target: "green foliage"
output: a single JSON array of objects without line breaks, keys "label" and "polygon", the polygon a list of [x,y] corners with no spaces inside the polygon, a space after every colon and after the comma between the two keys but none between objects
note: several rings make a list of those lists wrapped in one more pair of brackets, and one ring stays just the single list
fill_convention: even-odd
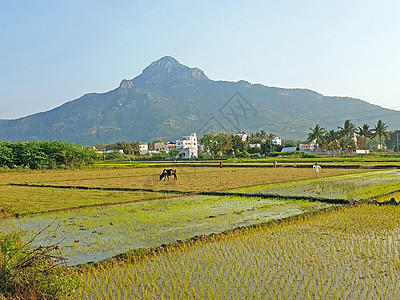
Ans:
[{"label": "green foliage", "polygon": [[200,140],[200,141],[204,146],[205,150],[210,152],[212,158],[221,158],[228,155],[231,155],[233,150],[232,146],[232,136],[222,133],[220,133],[216,135],[210,134],[205,134]]},{"label": "green foliage", "polygon": [[382,140],[383,138],[390,139],[390,135],[387,129],[388,126],[381,120],[379,120],[375,126],[373,130],[374,134],[374,137],[378,137],[379,139],[380,147],[380,151],[382,151]]},{"label": "green foliage", "polygon": [[89,148],[84,148],[75,144],[58,141],[34,141],[32,142],[0,142],[0,168],[6,168],[13,169],[17,168],[40,169],[53,169],[69,167],[74,168],[92,164],[99,159],[95,151]]},{"label": "green foliage", "polygon": [[130,142],[132,143],[124,142],[118,142],[115,144],[117,149],[116,150],[122,149],[124,153],[124,154],[129,155],[134,155],[134,154],[139,152],[139,143],[137,142]]},{"label": "green foliage", "polygon": [[59,266],[63,259],[60,254],[58,247],[54,245],[42,247],[31,247],[32,240],[23,244],[21,237],[21,233],[13,233],[4,234],[0,233],[0,295],[20,299],[60,299],[71,294],[82,284],[78,277],[65,267]]},{"label": "green foliage", "polygon": [[312,131],[308,136],[307,141],[310,142],[314,140],[316,140],[316,143],[319,144],[320,144],[326,132],[325,128],[321,127],[318,124],[313,128],[308,129]]}]

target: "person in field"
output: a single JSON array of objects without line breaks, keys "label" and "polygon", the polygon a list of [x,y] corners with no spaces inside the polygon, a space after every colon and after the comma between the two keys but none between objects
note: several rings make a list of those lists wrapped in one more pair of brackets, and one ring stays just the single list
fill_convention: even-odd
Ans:
[{"label": "person in field", "polygon": [[320,164],[319,166],[318,163],[315,163],[313,166],[313,168],[316,174],[316,178],[317,177],[319,172],[320,172],[321,168]]}]

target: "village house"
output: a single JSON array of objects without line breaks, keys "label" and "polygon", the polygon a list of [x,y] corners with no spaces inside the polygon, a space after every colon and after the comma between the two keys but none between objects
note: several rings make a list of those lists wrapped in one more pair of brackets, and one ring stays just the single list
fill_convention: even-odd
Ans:
[{"label": "village house", "polygon": [[163,142],[158,142],[154,143],[154,151],[163,152],[168,152],[169,148],[169,146]]},{"label": "village house", "polygon": [[239,131],[234,135],[236,136],[240,136],[242,140],[242,141],[246,141],[248,136],[246,133],[247,132],[243,132]]},{"label": "village house", "polygon": [[272,144],[275,145],[282,145],[282,142],[280,138],[278,137],[274,137],[272,141]]},{"label": "village house", "polygon": [[316,140],[313,140],[311,143],[307,144],[299,144],[299,151],[308,152],[313,152],[317,151],[318,147],[318,143],[317,145]]},{"label": "village house", "polygon": [[148,148],[148,143],[139,143],[139,151],[140,155],[145,155],[147,154],[149,149]]},{"label": "village house", "polygon": [[181,139],[176,141],[176,145],[175,147],[180,150],[178,155],[183,158],[185,159],[196,158],[198,157],[198,142],[196,133],[192,133],[190,136],[186,136]]}]

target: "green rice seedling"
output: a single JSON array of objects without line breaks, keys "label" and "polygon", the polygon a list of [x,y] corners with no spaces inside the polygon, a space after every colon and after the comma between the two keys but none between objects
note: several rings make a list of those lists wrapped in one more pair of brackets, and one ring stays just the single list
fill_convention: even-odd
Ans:
[{"label": "green rice seedling", "polygon": [[60,246],[70,265],[92,261],[98,261],[132,249],[156,247],[162,244],[190,238],[197,235],[207,235],[213,233],[219,233],[236,228],[288,217],[329,207],[326,203],[302,201],[278,200],[254,197],[220,196],[189,196],[105,207],[93,207],[77,210],[52,213],[5,220],[0,231],[27,230],[27,238],[56,219],[58,225],[48,229],[45,236],[37,242],[45,243],[49,240],[60,241]]},{"label": "green rice seedling", "polygon": [[243,192],[251,194],[263,193],[290,197],[294,196],[335,199],[352,200],[364,200],[374,198],[384,194],[400,190],[400,170],[391,170],[389,171],[377,171],[359,174],[351,174],[324,178],[291,182],[273,184],[261,186],[254,186],[249,188],[232,190],[235,192]]},{"label": "green rice seedling", "polygon": [[134,191],[112,191],[73,189],[73,188],[64,189],[47,187],[43,188],[26,186],[8,186],[0,186],[1,199],[0,200],[0,217],[9,217],[14,215],[18,215],[69,209],[80,207],[109,204],[140,201],[170,197],[172,195],[158,192]]},{"label": "green rice seedling", "polygon": [[99,294],[100,287],[106,287],[102,292],[101,297],[115,298],[123,291],[129,290],[125,299],[174,299],[178,298],[227,299],[265,299],[273,298],[304,299],[396,299],[400,294],[398,283],[400,276],[398,257],[400,253],[400,242],[398,238],[400,231],[400,207],[365,204],[360,206],[344,207],[314,215],[308,215],[260,227],[252,228],[227,235],[217,236],[192,244],[183,244],[168,251],[161,252],[156,255],[134,259],[125,263],[106,264],[84,273],[86,285],[78,298],[96,298]]}]

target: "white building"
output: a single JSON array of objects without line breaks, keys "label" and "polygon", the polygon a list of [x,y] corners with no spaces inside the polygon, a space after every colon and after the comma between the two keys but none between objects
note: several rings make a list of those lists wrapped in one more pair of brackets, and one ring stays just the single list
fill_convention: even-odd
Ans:
[{"label": "white building", "polygon": [[282,143],[280,138],[279,137],[275,137],[272,141],[273,144],[276,145],[281,145]]},{"label": "white building", "polygon": [[235,135],[236,136],[240,136],[242,140],[242,141],[246,141],[248,136],[245,132],[238,131]]},{"label": "white building", "polygon": [[181,139],[183,140],[177,140],[176,142],[176,146],[177,150],[179,147],[180,151],[178,155],[182,156],[182,158],[188,159],[193,158],[197,158],[198,156],[198,144],[197,137],[196,133],[192,133],[190,136],[186,136]]},{"label": "white building", "polygon": [[317,151],[318,147],[318,143],[317,145],[316,140],[315,138],[310,144],[300,144],[299,147],[299,151],[309,152],[310,151]]},{"label": "white building", "polygon": [[148,144],[146,143],[140,143],[139,146],[139,151],[140,155],[144,155],[148,153]]},{"label": "white building", "polygon": [[252,148],[261,148],[261,144],[260,143],[256,143],[254,144],[249,144],[249,147]]}]

